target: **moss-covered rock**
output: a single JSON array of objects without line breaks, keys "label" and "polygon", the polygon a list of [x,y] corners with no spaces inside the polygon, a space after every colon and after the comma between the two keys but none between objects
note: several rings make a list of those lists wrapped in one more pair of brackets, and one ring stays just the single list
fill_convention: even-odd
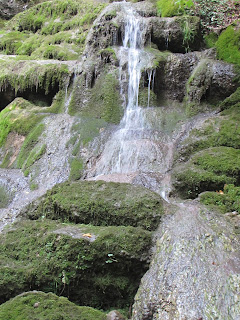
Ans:
[{"label": "moss-covered rock", "polygon": [[10,229],[0,235],[0,270],[1,274],[0,287],[0,301],[3,302],[24,291],[35,289],[65,295],[78,304],[107,309],[111,307],[125,307],[131,303],[142,275],[146,271],[148,252],[151,245],[151,233],[140,228],[128,227],[99,227],[88,225],[70,225],[44,219],[40,221],[23,221],[16,224]]},{"label": "moss-covered rock", "polygon": [[13,101],[8,107],[1,111],[0,116],[0,146],[3,146],[10,132],[14,132],[24,136],[28,135],[31,130],[43,119],[44,115],[40,114],[36,111],[35,106],[23,99],[19,98]]},{"label": "moss-covered rock", "polygon": [[186,87],[186,91],[187,93],[186,98],[188,110],[190,114],[195,112],[196,113],[202,109],[200,103],[205,102],[212,105],[217,105],[221,101],[233,93],[236,89],[237,85],[234,81],[235,76],[236,78],[236,73],[232,65],[227,64],[223,63],[210,59],[201,59],[193,71],[187,82]]},{"label": "moss-covered rock", "polygon": [[204,150],[197,153],[187,162],[185,164],[175,168],[174,173],[174,181],[173,183],[177,191],[185,198],[195,198],[200,193],[207,190],[212,191],[223,189],[224,184],[229,184],[233,183],[239,186],[240,182],[240,150],[228,147],[217,147]]},{"label": "moss-covered rock", "polygon": [[226,30],[222,32],[218,39],[216,43],[217,53],[218,58],[228,62],[230,63],[234,63],[240,66],[240,31],[239,26],[235,28],[234,26],[229,26]]},{"label": "moss-covered rock", "polygon": [[80,181],[76,182],[59,184],[50,191],[40,200],[34,203],[27,208],[27,214],[32,220],[44,216],[51,219],[61,219],[64,221],[73,221],[77,223],[90,223],[94,225],[124,225],[138,226],[148,230],[153,230],[157,228],[160,219],[163,212],[161,199],[159,195],[145,188],[128,184],[98,181]]},{"label": "moss-covered rock", "polygon": [[0,185],[0,208],[5,208],[8,204],[11,197],[9,193],[4,186]]},{"label": "moss-covered rock", "polygon": [[224,100],[220,105],[221,110],[223,110],[227,109],[231,107],[232,108],[239,108],[240,106],[240,86],[237,90]]},{"label": "moss-covered rock", "polygon": [[200,197],[200,201],[205,204],[210,206],[211,207],[217,208],[222,212],[224,213],[234,211],[240,213],[240,187],[235,187],[234,185],[230,184],[229,185],[225,184],[223,190],[219,190],[218,192],[207,192],[203,193]]},{"label": "moss-covered rock", "polygon": [[19,61],[11,59],[6,60],[0,60],[0,91],[4,91],[9,88],[15,91],[15,93],[23,91],[27,89],[31,90],[35,89],[36,92],[41,89],[43,89],[46,95],[50,90],[56,90],[55,87],[57,87],[57,90],[63,86],[64,82],[69,76],[69,71],[67,65],[57,64],[41,64],[37,62],[31,61]]},{"label": "moss-covered rock", "polygon": [[[119,123],[123,115],[122,104],[119,91],[119,85],[116,72],[103,72],[96,78],[95,70],[94,65],[86,72],[85,76],[79,78],[79,85],[76,86],[75,86],[72,99],[69,108],[69,113],[72,115],[79,113],[85,117],[91,117],[104,120],[105,122],[117,124]],[[84,94],[79,90],[79,86],[81,87],[84,92]]]},{"label": "moss-covered rock", "polygon": [[81,307],[77,306],[64,297],[59,297],[52,293],[46,293],[38,291],[31,291],[19,295],[9,301],[8,301],[0,306],[0,319],[11,320],[29,320],[33,319],[44,320],[55,320],[59,319],[70,320],[106,320],[106,315],[102,312],[89,307]]},{"label": "moss-covered rock", "polygon": [[223,111],[217,115],[214,115],[214,117],[209,118],[194,129],[190,132],[189,137],[184,140],[175,158],[181,159],[182,162],[188,160],[191,155],[201,150],[206,149],[212,147],[223,146],[235,148],[240,150],[240,128],[238,124],[240,120],[239,110],[240,104],[239,87],[235,92],[223,101],[219,106]]}]

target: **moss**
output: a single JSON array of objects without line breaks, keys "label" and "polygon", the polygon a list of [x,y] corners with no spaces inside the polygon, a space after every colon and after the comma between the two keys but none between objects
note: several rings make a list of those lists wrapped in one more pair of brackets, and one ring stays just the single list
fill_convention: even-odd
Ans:
[{"label": "moss", "polygon": [[239,109],[240,105],[239,88],[231,96],[227,98],[220,104],[220,108],[224,110],[220,116],[210,119],[204,122],[200,129],[196,129],[191,131],[188,139],[185,140],[181,152],[181,157],[189,158],[192,154],[204,149],[211,147],[223,146],[235,148],[240,150],[240,126],[238,125],[240,121]]},{"label": "moss", "polygon": [[27,169],[31,165],[45,153],[46,149],[46,145],[42,145],[44,146],[38,151],[34,150],[35,145],[38,143],[39,136],[41,135],[44,130],[44,124],[40,124],[34,128],[29,134],[26,138],[23,144],[17,160],[17,167],[20,168]]},{"label": "moss", "polygon": [[[7,320],[29,320],[33,319],[44,320],[55,320],[59,319],[70,320],[106,320],[106,315],[102,312],[89,307],[81,307],[77,306],[64,297],[59,297],[52,293],[46,293],[34,291],[35,292],[30,292],[24,293],[16,297],[5,303],[0,306],[0,318]],[[37,307],[33,307],[36,303]]]},{"label": "moss", "polygon": [[[89,89],[89,94],[90,98],[88,104],[81,109],[81,114],[87,117],[92,116],[99,119],[103,119],[106,122],[117,124],[119,123],[123,114],[122,105],[120,97],[119,90],[118,85],[119,87],[118,81],[115,74],[109,73],[102,73],[98,79],[97,79],[95,84],[92,89]],[[71,103],[68,111],[73,115],[72,105]],[[74,108],[78,108],[77,104]]]},{"label": "moss", "polygon": [[107,59],[105,60],[111,59],[115,62],[117,61],[117,57],[115,52],[113,48],[109,47],[104,49],[103,49],[100,51],[101,59]]},{"label": "moss", "polygon": [[[23,148],[19,155],[18,162],[18,166],[22,168],[24,171],[26,177],[29,173],[29,168],[46,153],[46,144],[43,144],[40,148],[34,147],[26,158],[26,160],[25,162],[23,158],[26,156],[23,156],[23,153],[35,144],[37,141],[33,141],[33,137],[30,142],[29,138],[32,134],[37,135],[40,131],[41,133],[45,126],[39,125],[43,127],[42,128],[32,132],[26,140],[28,145],[27,146],[23,144]],[[24,163],[21,167],[22,162],[24,162]],[[37,138],[35,135],[35,139]],[[38,128],[37,126],[36,130]]]},{"label": "moss", "polygon": [[197,30],[192,27],[197,25],[196,22],[198,22],[198,18],[196,17],[187,17],[182,19],[182,23],[183,41],[183,47],[185,48],[185,52],[187,52],[191,51],[190,48],[194,41],[197,33]]},{"label": "moss", "polygon": [[108,309],[112,307],[125,307],[131,304],[141,277],[146,270],[146,259],[151,243],[151,233],[140,228],[126,227],[97,227],[81,225],[77,226],[62,224],[45,220],[39,221],[23,221],[16,224],[9,230],[0,235],[0,270],[1,274],[0,289],[0,303],[23,291],[36,289],[47,292],[51,291],[57,294],[66,295],[73,301],[81,305],[87,305],[100,308]]},{"label": "moss", "polygon": [[232,211],[236,211],[240,214],[240,187],[236,187],[232,184],[228,184],[230,185],[225,185],[223,191],[219,193],[220,192],[207,192],[201,195],[200,199],[202,203],[211,207],[215,207],[219,209],[220,211],[224,213]]},{"label": "moss", "polygon": [[240,67],[240,29],[238,28],[234,29],[234,27],[233,26],[229,26],[226,30],[221,33],[216,44],[217,52],[217,56],[218,58],[227,62],[236,64]]},{"label": "moss", "polygon": [[240,105],[240,86],[235,92],[228,97],[221,103],[220,102],[220,106],[221,110],[227,109],[231,107],[239,107]]},{"label": "moss", "polygon": [[186,86],[187,98],[189,102],[188,107],[191,107],[191,101],[194,106],[197,102],[198,104],[200,103],[202,98],[205,94],[210,84],[211,78],[211,72],[209,66],[211,62],[207,59],[202,59],[194,69],[189,78],[186,84]]},{"label": "moss", "polygon": [[13,89],[16,93],[19,91],[23,91],[27,89],[33,89],[33,87],[36,91],[39,89],[43,89],[46,94],[54,88],[59,86],[60,88],[64,86],[64,82],[69,75],[68,68],[66,65],[47,64],[41,65],[36,62],[30,61],[14,61],[10,60],[6,61],[2,60],[0,62],[1,71],[0,72],[0,90],[3,91],[9,88]]},{"label": "moss", "polygon": [[225,184],[240,184],[240,151],[233,148],[225,147],[216,147],[214,148],[210,148],[197,153],[184,165],[180,168],[175,168],[174,181],[174,185],[177,191],[185,198],[194,198],[203,191],[214,191],[222,189]]},{"label": "moss", "polygon": [[22,45],[23,41],[27,39],[28,35],[24,33],[22,33],[18,31],[13,31],[2,35],[0,38],[0,51],[3,51],[3,53],[8,54],[16,54],[18,50]]},{"label": "moss", "polygon": [[[138,103],[141,107],[147,107],[148,105],[148,97],[149,91],[148,93],[148,88],[144,87],[145,88],[140,88],[139,92]],[[149,104],[151,106],[156,106],[157,104],[157,97],[155,93],[151,90],[150,89]]]},{"label": "moss", "polygon": [[149,53],[155,56],[153,61],[152,68],[154,69],[159,68],[162,62],[166,62],[168,57],[172,54],[171,53],[167,51],[160,51],[156,48],[150,47],[146,47],[145,50]]},{"label": "moss", "polygon": [[10,195],[3,186],[0,185],[0,208],[5,208],[8,204],[11,197]]},{"label": "moss", "polygon": [[169,17],[182,15],[187,12],[190,8],[194,7],[194,4],[192,0],[182,0],[178,1],[174,0],[160,0],[156,2],[156,3],[158,14],[163,17]]},{"label": "moss", "polygon": [[73,155],[77,155],[80,149],[80,146],[85,146],[96,137],[97,137],[102,130],[107,126],[107,123],[102,119],[98,119],[87,117],[82,116],[79,122],[73,125],[72,130],[73,137],[76,137],[72,140],[72,144],[74,144]]},{"label": "moss", "polygon": [[[17,15],[7,24],[6,28],[12,30],[12,34],[16,36],[13,43],[14,53],[19,54],[30,55],[34,58],[41,58],[65,60],[71,60],[75,59],[83,52],[85,44],[86,36],[93,22],[102,9],[107,5],[93,1],[79,1],[75,0],[67,1],[56,0],[54,1],[44,1]],[[64,31],[65,37],[63,36]]]},{"label": "moss", "polygon": [[30,185],[30,190],[33,191],[38,189],[39,187],[40,186],[36,183],[33,183],[33,181]]},{"label": "moss", "polygon": [[207,48],[211,48],[215,47],[215,45],[218,39],[218,35],[214,32],[210,32],[210,33],[204,36],[204,40]]},{"label": "moss", "polygon": [[3,146],[5,144],[7,137],[10,132],[15,132],[19,134],[24,136],[28,135],[31,130],[43,119],[44,115],[35,113],[31,109],[35,107],[32,104],[21,98],[17,98],[7,107],[1,111],[0,116],[0,146]]},{"label": "moss", "polygon": [[56,186],[44,196],[40,203],[30,205],[28,215],[32,219],[40,218],[43,215],[52,219],[59,219],[73,221],[77,223],[91,223],[94,225],[124,225],[139,226],[148,230],[152,230],[156,228],[163,212],[162,207],[161,200],[158,195],[142,187],[138,187],[127,184],[112,183],[108,183],[101,181],[80,181],[71,183],[64,183]]},{"label": "moss", "polygon": [[82,160],[80,159],[75,158],[71,160],[70,167],[70,174],[69,179],[73,181],[79,180],[82,177],[84,165]]}]

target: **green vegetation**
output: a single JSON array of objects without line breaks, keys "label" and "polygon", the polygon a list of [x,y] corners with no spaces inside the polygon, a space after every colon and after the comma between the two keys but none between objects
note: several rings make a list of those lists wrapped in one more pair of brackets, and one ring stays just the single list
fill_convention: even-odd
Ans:
[{"label": "green vegetation", "polygon": [[234,63],[240,66],[240,29],[238,28],[234,28],[233,26],[229,26],[226,30],[222,32],[218,39],[216,43],[217,52],[217,56],[218,58],[230,63]]},{"label": "green vegetation", "polygon": [[202,194],[200,198],[201,202],[212,207],[217,207],[220,211],[224,213],[227,212],[236,211],[240,214],[240,187],[236,187],[232,184],[228,184],[230,185],[224,185],[224,188],[222,192],[207,192]]},{"label": "green vegetation", "polygon": [[71,161],[70,165],[71,171],[70,169],[70,174],[69,179],[73,181],[79,180],[82,176],[84,165],[82,160],[81,159],[73,158]]},{"label": "green vegetation", "polygon": [[211,147],[223,146],[235,148],[240,150],[240,126],[238,125],[240,121],[239,106],[240,108],[240,88],[238,88],[232,95],[227,98],[220,104],[220,108],[223,110],[219,116],[210,119],[204,122],[200,129],[195,129],[190,132],[189,138],[186,139],[180,152],[180,156],[188,159],[192,154],[204,149]]},{"label": "green vegetation", "polygon": [[215,47],[215,45],[218,39],[218,35],[214,32],[210,32],[210,33],[204,36],[205,43],[207,48],[211,48]]},{"label": "green vegetation", "polygon": [[175,169],[174,180],[174,185],[177,191],[185,198],[194,198],[203,191],[214,191],[222,189],[225,184],[233,184],[240,185],[240,150],[228,147],[216,147],[212,148],[206,149],[197,153],[185,164],[184,168],[179,167]]},{"label": "green vegetation", "polygon": [[76,226],[43,219],[38,221],[23,221],[16,224],[10,229],[0,235],[0,270],[1,274],[0,289],[0,303],[22,292],[35,289],[47,292],[53,292],[59,295],[67,295],[70,300],[82,305],[86,305],[103,309],[128,307],[132,302],[141,278],[147,267],[146,261],[151,243],[151,233],[140,228],[126,227],[96,227],[89,225],[80,225]]},{"label": "green vegetation", "polygon": [[64,83],[69,74],[67,65],[51,64],[47,64],[41,65],[36,62],[32,61],[18,61],[11,59],[8,60],[0,60],[0,65],[1,69],[0,74],[0,91],[4,91],[8,88],[14,89],[16,94],[19,90],[21,92],[27,89],[31,90],[36,89],[34,90],[42,89],[46,92],[44,93],[47,94],[56,87],[63,87]]},{"label": "green vegetation", "polygon": [[[24,163],[21,167],[24,171],[24,175],[27,176],[28,176],[30,168],[33,164],[43,156],[46,152],[46,144],[44,144],[39,148],[41,149],[37,148],[37,146],[32,149],[30,153],[27,157],[25,162]],[[38,128],[38,127],[33,131],[31,132],[25,141],[26,141],[27,145],[23,144],[23,146],[21,152],[20,152],[17,164],[20,166],[21,162],[25,160],[23,160],[24,156],[23,155],[26,150],[30,148],[30,146],[33,146],[33,144],[38,142],[37,137],[35,135],[36,140],[37,141],[33,141],[33,136],[42,131],[40,129],[38,133],[36,129]],[[32,189],[36,188],[34,187],[37,187],[32,185]],[[29,138],[32,137],[32,139]],[[44,130],[44,125],[43,128]]]},{"label": "green vegetation", "polygon": [[[143,107],[147,107],[148,105],[148,88],[146,87],[142,87],[144,88],[140,88],[139,93],[138,102],[139,106]],[[149,106],[156,106],[157,104],[157,97],[155,93],[151,90],[150,91],[149,102]]]},{"label": "green vegetation", "polygon": [[192,29],[193,23],[198,21],[198,18],[196,17],[187,17],[187,18],[182,20],[183,41],[183,45],[185,49],[186,52],[192,51],[190,49],[190,45],[194,42],[196,35],[196,30]]},{"label": "green vegetation", "polygon": [[0,113],[0,146],[3,146],[6,141],[7,137],[10,132],[15,132],[21,135],[25,136],[43,119],[44,115],[36,113],[32,111],[33,105],[27,101],[21,98],[17,98]]},{"label": "green vegetation", "polygon": [[10,21],[6,24],[5,28],[7,32],[0,40],[0,49],[3,53],[8,54],[26,55],[36,59],[38,58],[65,60],[75,60],[80,56],[84,49],[86,36],[93,22],[106,4],[95,2],[90,0],[86,1],[79,1],[75,0],[67,1],[56,0],[52,1],[47,1],[40,3],[17,15]]},{"label": "green vegetation", "polygon": [[5,208],[7,206],[10,199],[10,195],[9,194],[4,187],[0,185],[0,208]]},{"label": "green vegetation", "polygon": [[[27,169],[38,159],[45,153],[46,149],[46,145],[43,145],[41,149],[37,152],[34,148],[37,143],[38,143],[38,139],[44,130],[44,124],[40,124],[34,128],[26,138],[24,142],[18,157],[17,162],[17,167],[20,168]],[[25,175],[29,175],[27,171]]]},{"label": "green vegetation", "polygon": [[[78,113],[85,118],[93,117],[94,118],[101,119],[106,122],[111,123],[118,124],[120,121],[123,114],[122,105],[119,92],[119,85],[116,74],[114,73],[103,72],[96,80],[92,88],[85,88],[86,79],[82,78],[78,81],[80,81],[79,87],[80,85],[85,92],[85,93],[89,98],[89,102],[84,104],[82,101],[82,92],[78,89],[78,85],[74,90],[73,97],[70,103],[69,108],[69,113],[72,115]],[[94,83],[94,72],[92,75],[92,80]],[[90,73],[94,71],[89,71]]]},{"label": "green vegetation", "polygon": [[30,320],[34,319],[41,320],[58,320],[62,319],[67,320],[106,320],[106,315],[102,312],[89,307],[81,307],[77,306],[64,297],[59,297],[52,293],[46,293],[34,291],[35,292],[28,292],[20,295],[1,305],[0,308],[0,319],[9,320]]},{"label": "green vegetation", "polygon": [[160,0],[156,2],[156,3],[158,14],[159,15],[163,17],[169,17],[182,15],[188,12],[190,11],[188,10],[194,7],[194,4],[192,0]]},{"label": "green vegetation", "polygon": [[0,51],[2,51],[6,54],[17,54],[18,49],[22,46],[23,42],[27,39],[27,34],[22,33],[18,31],[12,31],[14,32],[9,32],[5,34],[4,33],[0,39]]},{"label": "green vegetation", "polygon": [[138,226],[151,231],[157,227],[163,212],[161,200],[157,194],[142,187],[138,187],[127,184],[113,183],[108,183],[101,181],[79,181],[77,182],[60,184],[56,186],[44,196],[39,203],[30,205],[28,209],[28,216],[32,219],[36,219],[44,216],[51,219],[60,219],[63,221],[71,221],[77,223],[81,223],[97,225],[130,225],[136,227]]}]

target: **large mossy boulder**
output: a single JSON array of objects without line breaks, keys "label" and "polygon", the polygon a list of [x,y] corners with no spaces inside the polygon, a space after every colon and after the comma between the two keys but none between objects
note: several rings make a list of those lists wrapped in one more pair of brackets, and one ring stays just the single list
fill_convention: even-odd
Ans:
[{"label": "large mossy boulder", "polygon": [[31,219],[37,219],[43,216],[50,219],[60,219],[63,221],[71,221],[77,223],[90,223],[94,225],[108,225],[141,227],[147,230],[153,230],[157,228],[162,214],[163,214],[162,201],[159,195],[143,187],[122,183],[118,183],[99,181],[78,181],[71,183],[67,182],[62,184],[57,185],[38,201],[30,205],[26,210],[27,216]]},{"label": "large mossy boulder", "polygon": [[81,307],[77,306],[64,297],[59,297],[52,293],[46,293],[38,291],[32,291],[23,293],[8,301],[0,306],[0,319],[9,320],[30,320],[34,319],[43,320],[58,320],[62,319],[67,320],[106,320],[106,315],[102,312],[89,307]]},{"label": "large mossy boulder", "polygon": [[84,305],[106,309],[113,307],[118,308],[128,307],[132,301],[142,276],[146,271],[148,264],[148,257],[151,244],[151,232],[139,228],[119,226],[103,227],[88,225],[73,225],[44,219],[39,221],[24,221],[16,223],[13,227],[4,231],[0,237],[0,271],[1,275],[0,286],[0,302],[2,303],[20,293],[24,291],[37,290],[68,296],[70,300],[80,305]]}]

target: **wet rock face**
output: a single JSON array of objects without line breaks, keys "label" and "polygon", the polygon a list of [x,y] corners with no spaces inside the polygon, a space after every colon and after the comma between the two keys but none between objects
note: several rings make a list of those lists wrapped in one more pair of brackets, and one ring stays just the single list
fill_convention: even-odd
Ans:
[{"label": "wet rock face", "polygon": [[[164,18],[154,17],[150,19],[151,29],[151,41],[156,44],[159,50],[169,50],[175,53],[184,53],[190,49],[192,50],[199,50],[201,45],[200,20],[196,17],[192,17],[182,17]],[[191,32],[191,38],[187,38],[185,34],[187,27]]]},{"label": "wet rock face", "polygon": [[201,52],[193,52],[182,54],[170,54],[165,62],[161,63],[156,72],[156,79],[154,87],[154,91],[157,95],[159,99],[166,99],[182,101],[186,97],[188,102],[200,103],[206,101],[211,103],[215,103],[224,99],[234,92],[236,85],[233,80],[236,75],[233,65],[228,64],[220,61],[216,61],[210,54],[209,58],[209,50]]},{"label": "wet rock face", "polygon": [[143,278],[135,300],[132,320],[142,319],[147,320],[165,320],[186,319],[190,320],[201,319],[237,319],[240,311],[239,297],[240,277],[240,254],[238,248],[239,239],[233,227],[227,223],[223,217],[200,209],[194,204],[181,204],[176,213],[166,217],[157,234],[157,242],[152,262],[149,270]]},{"label": "wet rock face", "polygon": [[236,84],[232,81],[236,75],[233,65],[228,64],[223,62],[206,59],[201,59],[193,71],[188,81],[187,86],[187,96],[189,101],[194,101],[199,102],[206,100],[211,102],[222,100],[229,96],[236,88]]},{"label": "wet rock face", "polygon": [[11,18],[18,13],[26,9],[28,5],[27,4],[28,1],[27,0],[23,1],[11,0],[10,1],[6,0],[0,0],[0,18],[6,19],[10,19]]},{"label": "wet rock face", "polygon": [[159,98],[169,99],[176,100],[182,102],[185,96],[186,92],[186,84],[192,72],[200,59],[200,55],[194,52],[193,53],[179,54],[173,54],[169,56],[164,66],[160,66],[156,71],[156,78],[154,90]]}]

